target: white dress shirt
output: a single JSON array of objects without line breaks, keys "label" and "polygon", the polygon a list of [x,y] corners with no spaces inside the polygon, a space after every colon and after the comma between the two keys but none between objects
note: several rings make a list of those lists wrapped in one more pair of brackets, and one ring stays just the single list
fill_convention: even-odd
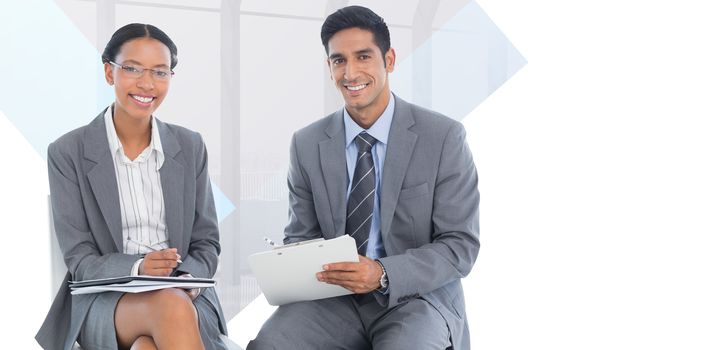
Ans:
[{"label": "white dress shirt", "polygon": [[358,155],[358,147],[355,141],[356,136],[364,131],[368,132],[370,136],[374,137],[377,141],[370,151],[374,161],[376,190],[375,192],[373,214],[367,243],[366,256],[372,259],[378,259],[386,256],[385,249],[381,235],[380,226],[381,222],[380,213],[380,206],[382,175],[385,157],[387,148],[390,129],[394,115],[395,107],[395,98],[393,94],[389,94],[389,103],[384,111],[370,128],[366,130],[353,121],[345,107],[343,110],[343,118],[345,127],[346,155],[348,178],[348,184],[346,200],[348,206],[348,198],[350,193]]}]

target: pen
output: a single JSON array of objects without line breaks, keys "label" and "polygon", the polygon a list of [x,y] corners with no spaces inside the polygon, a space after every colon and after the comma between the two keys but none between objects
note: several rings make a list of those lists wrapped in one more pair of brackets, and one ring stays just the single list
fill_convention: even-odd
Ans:
[{"label": "pen", "polygon": [[[133,242],[133,243],[148,249],[154,252],[159,251],[161,250],[157,249],[137,241],[130,238],[127,238],[128,241]],[[177,259],[177,263],[182,264],[182,260],[181,259]]]},{"label": "pen", "polygon": [[269,246],[273,247],[277,247],[277,244],[273,241],[267,237],[263,237],[263,239]]}]

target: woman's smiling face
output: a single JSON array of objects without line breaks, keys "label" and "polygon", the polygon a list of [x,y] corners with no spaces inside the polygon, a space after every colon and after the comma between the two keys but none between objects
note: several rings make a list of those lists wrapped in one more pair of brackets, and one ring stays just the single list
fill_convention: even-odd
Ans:
[{"label": "woman's smiling face", "polygon": [[[117,64],[105,63],[105,76],[108,82],[114,85],[116,97],[114,114],[137,119],[148,119],[160,105],[168,92],[170,81],[170,75],[165,79],[157,78],[150,69],[165,71],[171,71],[171,55],[167,46],[154,38],[136,38],[124,43],[121,47],[113,62]],[[139,77],[133,68],[146,69]],[[134,70],[133,74],[128,70]]]}]

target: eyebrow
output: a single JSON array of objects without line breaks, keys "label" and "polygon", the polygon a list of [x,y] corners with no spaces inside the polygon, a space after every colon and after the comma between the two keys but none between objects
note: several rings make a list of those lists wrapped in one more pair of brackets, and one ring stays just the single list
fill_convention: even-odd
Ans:
[{"label": "eyebrow", "polygon": [[[356,55],[367,54],[372,54],[375,52],[374,49],[370,48],[367,48],[363,49],[356,51],[355,52]],[[329,58],[331,60],[338,58],[343,58],[344,56],[343,54],[339,53],[334,53],[330,55]]]},{"label": "eyebrow", "polygon": [[[143,64],[137,61],[130,59],[126,60],[120,64],[134,64],[142,66],[144,66]],[[169,66],[165,64],[161,64],[157,65],[155,65],[151,68],[168,68]]]},{"label": "eyebrow", "polygon": [[368,49],[364,49],[356,51],[357,56],[358,55],[363,54],[371,54],[375,51],[371,48],[366,48]]}]

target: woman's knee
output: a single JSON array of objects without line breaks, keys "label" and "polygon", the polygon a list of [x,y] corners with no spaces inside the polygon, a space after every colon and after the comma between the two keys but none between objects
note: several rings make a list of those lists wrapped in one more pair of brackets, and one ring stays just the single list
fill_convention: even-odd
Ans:
[{"label": "woman's knee", "polygon": [[199,325],[197,313],[189,296],[181,289],[164,289],[156,291],[134,294],[125,294],[120,300],[115,313],[115,325],[117,337],[121,347],[129,348],[141,335],[149,335],[154,336],[165,333],[189,331],[196,329]]},{"label": "woman's knee", "polygon": [[165,320],[173,320],[179,318],[183,320],[192,319],[197,320],[197,313],[190,297],[184,290],[176,288],[169,288],[153,292],[150,298],[150,303],[152,311],[154,314]]}]

